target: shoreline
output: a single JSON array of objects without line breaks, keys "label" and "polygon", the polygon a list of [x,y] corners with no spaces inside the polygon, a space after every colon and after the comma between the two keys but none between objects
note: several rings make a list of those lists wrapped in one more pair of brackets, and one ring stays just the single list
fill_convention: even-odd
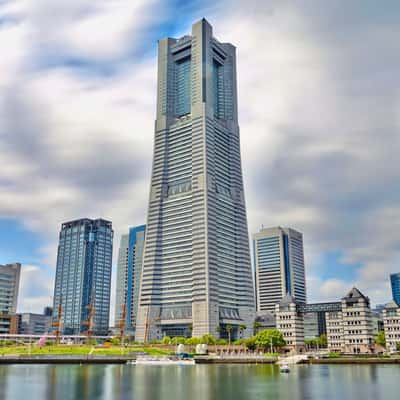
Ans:
[{"label": "shoreline", "polygon": [[[86,355],[10,355],[6,356],[0,356],[0,365],[15,364],[125,364],[136,359],[136,356]],[[357,365],[364,364],[400,364],[400,358],[382,358],[364,357],[360,358],[354,357],[342,357],[338,358],[331,358],[311,359],[301,362],[300,364],[312,365],[317,364],[334,364],[338,365],[353,364]],[[250,365],[267,364],[276,364],[277,358],[225,358],[203,357],[194,357],[195,364],[246,364]]]},{"label": "shoreline", "polygon": [[7,356],[0,356],[0,365],[15,364],[126,364],[128,361],[135,360],[136,357],[128,356],[94,355],[19,355],[9,355]]}]

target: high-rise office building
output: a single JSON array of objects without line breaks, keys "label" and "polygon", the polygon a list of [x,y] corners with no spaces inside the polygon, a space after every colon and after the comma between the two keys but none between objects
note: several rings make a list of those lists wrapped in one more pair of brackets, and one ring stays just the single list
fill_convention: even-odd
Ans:
[{"label": "high-rise office building", "polygon": [[[93,220],[84,218],[62,224],[59,239],[54,295],[53,314],[53,321],[60,321],[62,334],[74,334],[86,332],[89,328],[95,334],[107,334],[109,323],[110,293],[112,260],[113,236],[112,223],[102,219]],[[61,305],[61,317],[59,313],[59,305]]]},{"label": "high-rise office building", "polygon": [[306,303],[306,292],[303,241],[302,234],[290,228],[272,227],[274,228],[263,228],[257,233],[253,235],[253,245],[255,269],[255,281],[257,305],[257,311],[267,311],[274,312],[276,304],[287,294],[293,295],[298,303]]},{"label": "high-rise office building", "polygon": [[141,273],[146,225],[129,228],[129,234],[122,235],[118,254],[116,296],[115,319],[116,325],[119,325],[125,316],[125,329],[129,331],[135,328],[138,303],[140,278]]},{"label": "high-rise office building", "polygon": [[19,263],[14,263],[12,264],[0,265],[0,314],[12,314],[16,313],[19,289],[21,264]]},{"label": "high-rise office building", "polygon": [[392,291],[392,295],[393,299],[397,305],[398,304],[400,307],[400,273],[395,273],[390,275],[391,287]]},{"label": "high-rise office building", "polygon": [[240,324],[245,324],[248,328],[244,334],[249,336],[254,319],[254,298],[249,250],[246,212],[241,167],[240,142],[237,112],[236,67],[235,47],[228,43],[221,43],[214,37],[209,23],[204,18],[193,25],[191,34],[178,39],[167,38],[159,41],[158,56],[158,95],[153,164],[143,265],[136,337],[139,341],[156,338],[166,335],[192,335],[197,337],[207,333],[216,334],[216,329],[220,326],[221,336],[225,335],[227,324],[232,325],[234,338]]}]

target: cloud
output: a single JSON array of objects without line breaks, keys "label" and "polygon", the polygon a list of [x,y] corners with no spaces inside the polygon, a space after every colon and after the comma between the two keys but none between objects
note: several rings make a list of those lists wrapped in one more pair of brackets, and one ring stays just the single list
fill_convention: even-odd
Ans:
[{"label": "cloud", "polygon": [[17,308],[17,312],[43,312],[44,307],[52,304],[52,298],[54,285],[54,281],[51,275],[44,276],[45,272],[42,267],[35,265],[24,265],[21,269],[19,296]]},{"label": "cloud", "polygon": [[236,44],[238,48],[239,91],[242,151],[246,181],[248,210],[251,232],[257,230],[260,225],[287,225],[295,227],[304,233],[309,281],[322,283],[318,291],[315,285],[309,285],[309,297],[313,300],[328,297],[337,290],[344,289],[345,277],[323,283],[319,280],[319,258],[313,255],[339,251],[343,253],[343,261],[349,264],[361,264],[354,282],[348,282],[346,286],[358,285],[375,301],[381,302],[389,299],[388,274],[397,268],[400,251],[396,218],[399,212],[400,191],[397,158],[400,149],[399,128],[399,79],[397,73],[400,63],[398,37],[400,29],[393,19],[393,9],[365,10],[343,2],[338,5],[309,7],[306,2],[272,2],[265,5],[254,2],[237,2],[231,14],[220,24],[214,24],[221,37]]},{"label": "cloud", "polygon": [[[115,254],[121,233],[131,226],[145,221],[151,165],[156,95],[156,62],[154,49],[159,25],[171,35],[189,25],[192,15],[208,17],[218,39],[237,45],[238,64],[239,110],[243,164],[250,231],[254,232],[262,225],[288,225],[304,232],[309,299],[322,300],[356,283],[375,302],[383,302],[389,299],[388,274],[399,266],[400,248],[398,241],[400,182],[397,161],[400,145],[399,41],[399,27],[394,17],[399,12],[397,3],[376,9],[369,0],[363,7],[347,2],[314,2],[312,8],[307,1],[234,2],[202,5],[194,1],[178,19],[183,25],[177,24],[173,11],[175,3],[113,0],[86,1],[19,0],[0,4],[0,43],[2,50],[0,61],[0,189],[0,217],[14,217],[45,237],[43,263],[54,269],[58,228],[63,221],[84,216],[110,218],[115,228]],[[326,281],[320,273],[324,253],[341,253],[341,263],[357,267],[354,282],[347,282],[345,275]]]}]

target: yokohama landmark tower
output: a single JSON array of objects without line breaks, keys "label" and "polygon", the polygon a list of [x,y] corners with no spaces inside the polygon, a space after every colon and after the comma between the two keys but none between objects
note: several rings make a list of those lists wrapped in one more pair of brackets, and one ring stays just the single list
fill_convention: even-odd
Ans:
[{"label": "yokohama landmark tower", "polygon": [[159,339],[164,336],[201,336],[208,333],[226,336],[227,326],[233,338],[237,337],[241,325],[247,325],[244,337],[251,333],[255,309],[241,164],[237,104],[235,46],[219,42],[213,37],[211,25],[204,19],[193,25],[191,35],[177,39],[167,38],[159,41],[158,56],[158,86],[157,117],[155,125],[154,153],[144,254],[136,329],[136,341]]}]

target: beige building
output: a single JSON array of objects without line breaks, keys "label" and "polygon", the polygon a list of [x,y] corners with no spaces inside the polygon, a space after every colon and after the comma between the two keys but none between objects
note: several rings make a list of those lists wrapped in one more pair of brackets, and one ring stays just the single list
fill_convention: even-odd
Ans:
[{"label": "beige building", "polygon": [[369,298],[363,295],[355,286],[342,300],[342,312],[331,312],[327,314],[327,328],[328,350],[347,353],[370,353],[374,351],[372,311],[371,313]]},{"label": "beige building", "polygon": [[386,342],[386,348],[392,351],[396,350],[400,343],[400,307],[393,301],[392,301],[386,305],[383,311],[384,327],[385,336]]},{"label": "beige building", "polygon": [[286,349],[295,352],[301,352],[305,350],[304,341],[304,326],[303,315],[300,309],[299,305],[294,297],[288,294],[275,306],[276,323],[276,327],[282,334],[286,343]]},{"label": "beige building", "polygon": [[339,352],[343,351],[344,345],[343,322],[343,316],[341,311],[335,311],[333,312],[328,312],[326,315],[327,339],[328,343],[328,350],[332,352]]}]

